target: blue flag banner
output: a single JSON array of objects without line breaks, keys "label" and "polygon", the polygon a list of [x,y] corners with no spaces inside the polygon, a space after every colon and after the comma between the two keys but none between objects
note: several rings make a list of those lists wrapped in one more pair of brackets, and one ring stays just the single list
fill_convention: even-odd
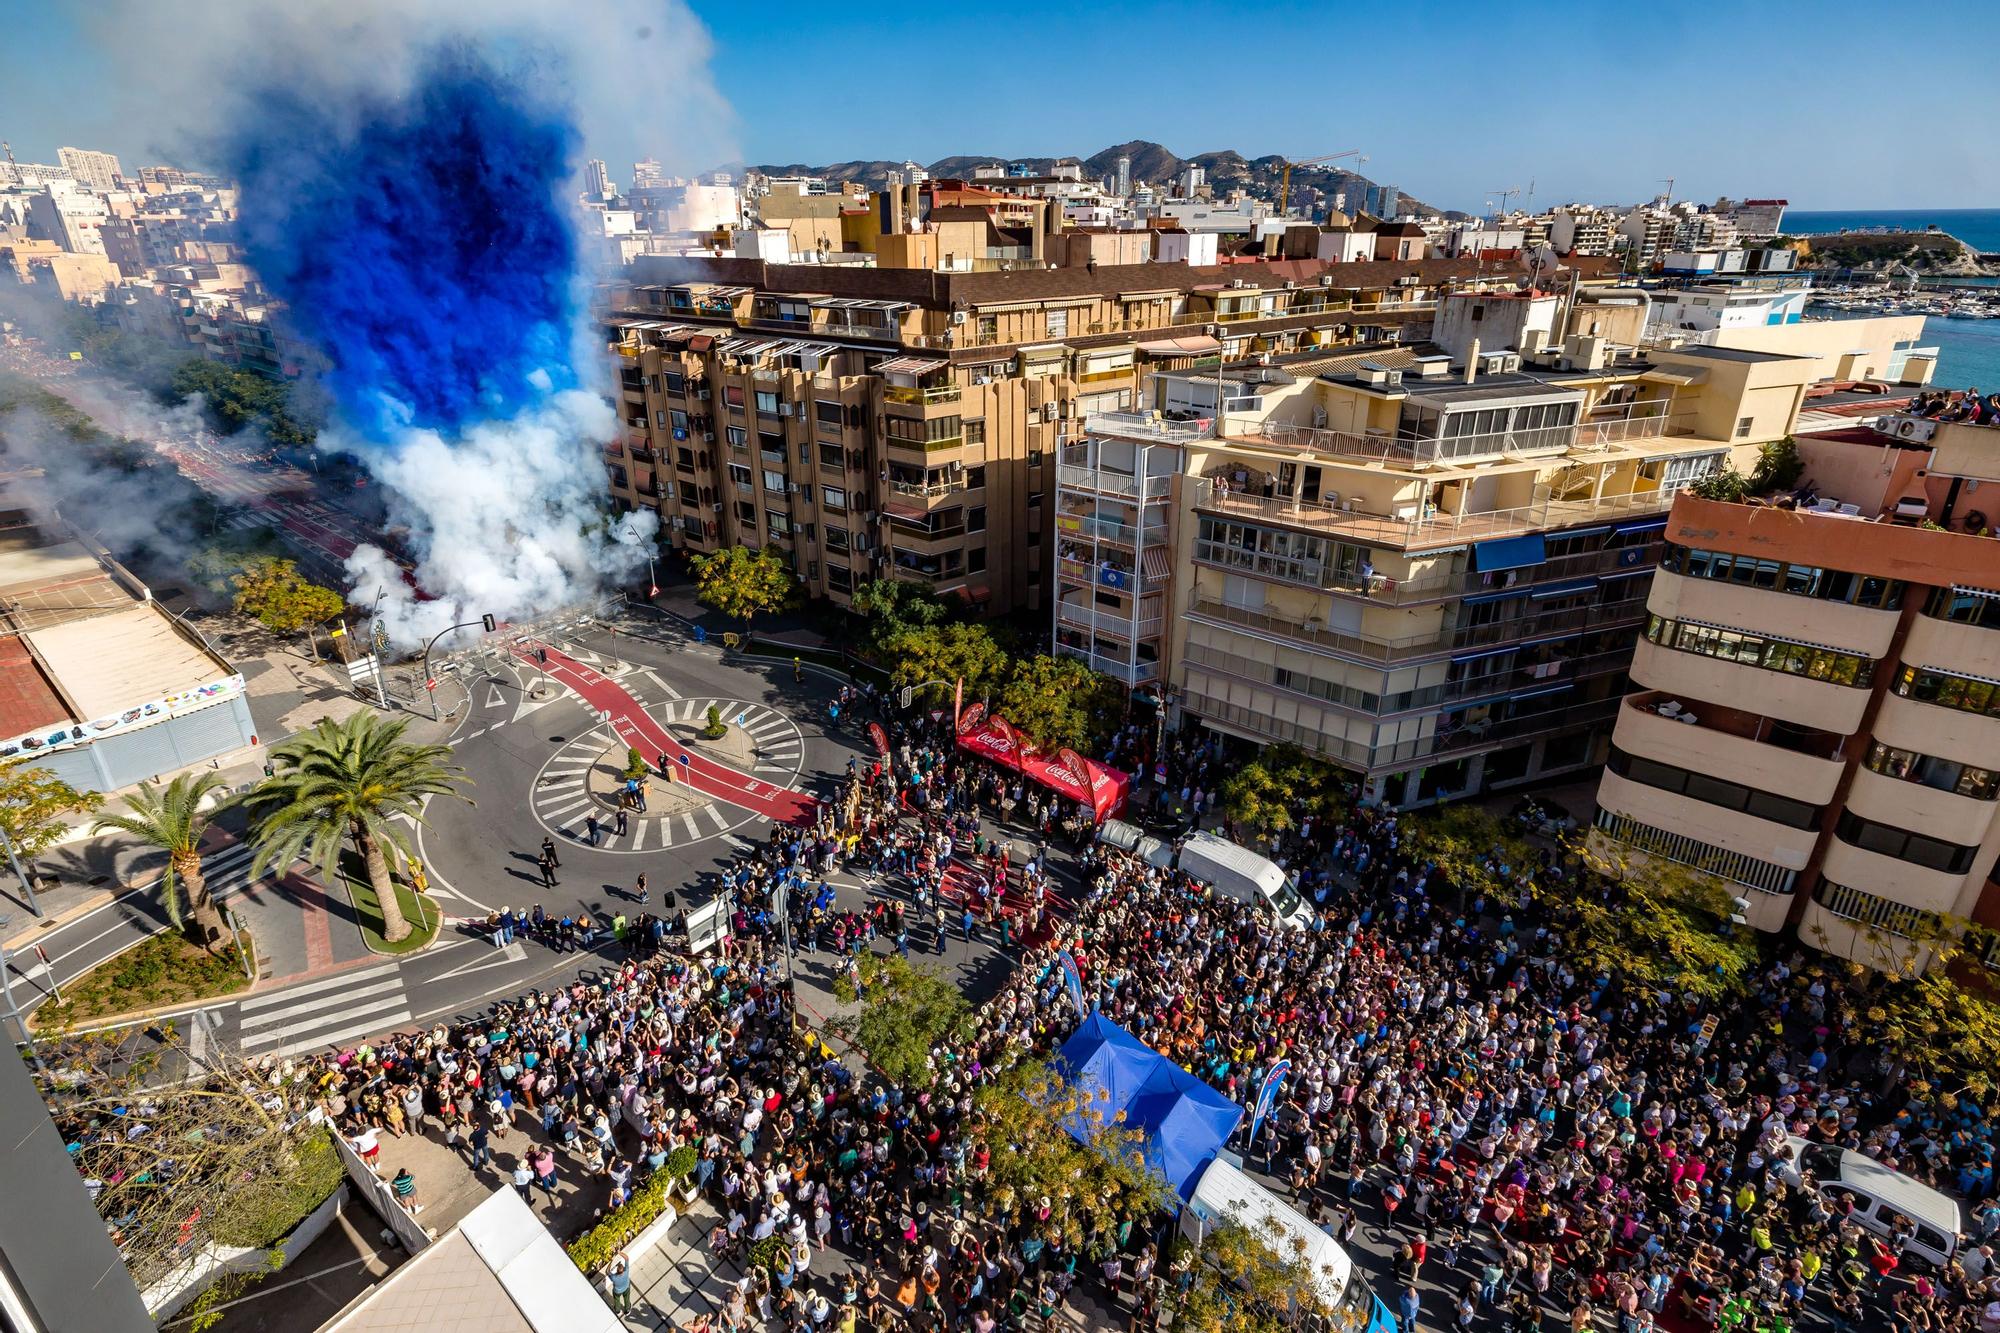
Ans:
[{"label": "blue flag banner", "polygon": [[1279,1087],[1291,1069],[1291,1062],[1288,1058],[1279,1060],[1266,1075],[1258,1093],[1254,1108],[1249,1138],[1251,1144],[1255,1143],[1262,1124],[1273,1104]]},{"label": "blue flag banner", "polygon": [[1062,969],[1066,987],[1080,1019],[1088,1015],[1081,975],[1074,958],[1066,949],[1058,953],[1058,961]]}]

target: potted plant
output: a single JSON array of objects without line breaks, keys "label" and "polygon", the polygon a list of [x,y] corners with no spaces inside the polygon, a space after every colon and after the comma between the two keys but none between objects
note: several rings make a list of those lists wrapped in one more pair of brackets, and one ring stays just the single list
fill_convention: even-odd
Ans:
[{"label": "potted plant", "polygon": [[681,1145],[670,1154],[662,1167],[677,1187],[677,1195],[683,1204],[690,1205],[694,1203],[699,1193],[699,1185],[696,1176],[699,1160],[697,1150],[691,1145]]}]

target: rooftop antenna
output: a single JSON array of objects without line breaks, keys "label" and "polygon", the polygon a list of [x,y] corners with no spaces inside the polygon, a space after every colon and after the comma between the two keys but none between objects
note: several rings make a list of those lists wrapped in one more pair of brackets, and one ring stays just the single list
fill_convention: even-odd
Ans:
[{"label": "rooftop antenna", "polygon": [[1508,200],[1522,192],[1520,187],[1495,188],[1492,192],[1499,197],[1500,207],[1494,216],[1496,226],[1507,211]]},{"label": "rooftop antenna", "polygon": [[1662,198],[1663,206],[1671,204],[1676,178],[1661,178],[1666,187],[1666,191]]},{"label": "rooftop antenna", "polygon": [[18,165],[11,150],[11,144],[4,141],[0,141],[0,151],[4,151],[5,157],[10,167]]}]

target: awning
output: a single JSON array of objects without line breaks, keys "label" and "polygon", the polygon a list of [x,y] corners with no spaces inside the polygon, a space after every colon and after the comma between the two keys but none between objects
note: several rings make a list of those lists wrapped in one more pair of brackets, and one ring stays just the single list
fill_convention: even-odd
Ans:
[{"label": "awning", "polygon": [[980,584],[978,585],[965,585],[955,590],[956,594],[968,603],[977,604],[983,604],[991,599],[991,591],[988,585]]},{"label": "awning", "polygon": [[1142,341],[1137,344],[1137,350],[1155,356],[1168,356],[1202,354],[1220,351],[1222,346],[1219,340],[1205,335],[1191,335],[1152,341]]},{"label": "awning", "polygon": [[1547,558],[1544,535],[1537,533],[1476,543],[1473,548],[1473,569],[1478,572],[1494,572],[1542,563]]},{"label": "awning", "polygon": [[1525,584],[1518,587],[1462,598],[1462,605],[1476,605],[1525,596],[1531,591],[1531,586]]},{"label": "awning", "polygon": [[1456,665],[1516,651],[1520,645],[1516,644],[1508,644],[1500,647],[1467,654],[1453,656],[1450,660],[1451,664]]},{"label": "awning", "polygon": [[1672,372],[1656,368],[1642,373],[1638,378],[1641,382],[1682,387],[1691,386],[1700,382],[1705,375],[1705,370],[1691,373]]},{"label": "awning", "polygon": [[1603,535],[1612,531],[1611,525],[1601,525],[1593,527],[1552,531],[1545,534],[1547,538],[1554,540],[1566,540]]},{"label": "awning", "polygon": [[921,375],[947,366],[949,362],[943,359],[933,359],[914,357],[897,357],[880,363],[873,368],[873,372],[915,375]]},{"label": "awning", "polygon": [[928,511],[921,505],[901,500],[887,500],[881,506],[882,511],[890,516],[916,520],[922,520],[928,517]]},{"label": "awning", "polygon": [[1504,702],[1513,702],[1571,690],[1574,686],[1573,682],[1566,682],[1507,695]]},{"label": "awning", "polygon": [[1158,546],[1145,548],[1141,554],[1141,569],[1146,581],[1150,583],[1168,578],[1171,571],[1171,560],[1167,551]]},{"label": "awning", "polygon": [[711,349],[717,342],[718,338],[712,335],[698,334],[690,337],[687,342],[689,350],[695,352],[705,352]]},{"label": "awning", "polygon": [[1596,588],[1598,582],[1594,578],[1571,581],[1534,589],[1530,595],[1535,599],[1545,599],[1573,595],[1577,593],[1590,591]]},{"label": "awning", "polygon": [[1619,535],[1641,532],[1664,530],[1669,520],[1665,515],[1657,518],[1636,521],[1617,525],[1614,530]]},{"label": "awning", "polygon": [[1982,588],[1953,584],[1950,589],[1953,594],[1965,595],[1994,600],[2000,600],[2000,591],[1996,591]]},{"label": "awning", "polygon": [[1654,572],[1657,566],[1642,564],[1636,567],[1619,569],[1599,575],[1599,582],[1607,582],[1615,580],[1621,580],[1643,575],[1648,575]]}]

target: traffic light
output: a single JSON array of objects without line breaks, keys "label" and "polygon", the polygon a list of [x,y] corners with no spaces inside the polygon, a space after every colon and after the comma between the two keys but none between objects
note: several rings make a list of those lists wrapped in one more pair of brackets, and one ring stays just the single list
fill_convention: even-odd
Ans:
[{"label": "traffic light", "polygon": [[482,616],[482,624],[485,631],[490,633],[496,630],[496,619],[493,614],[489,613]]}]

